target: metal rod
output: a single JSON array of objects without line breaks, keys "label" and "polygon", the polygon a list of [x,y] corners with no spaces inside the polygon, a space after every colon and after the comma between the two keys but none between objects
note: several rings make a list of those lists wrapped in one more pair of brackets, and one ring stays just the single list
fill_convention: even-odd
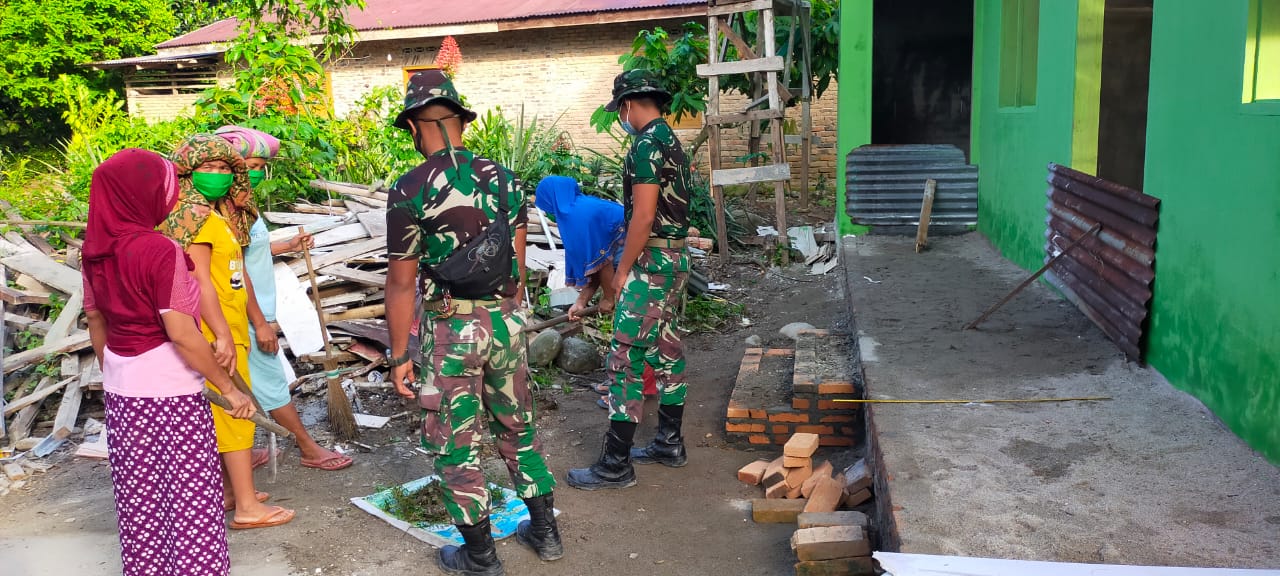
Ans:
[{"label": "metal rod", "polygon": [[895,399],[836,399],[835,402],[866,404],[874,403],[895,404],[964,404],[987,403],[1038,403],[1084,401],[1099,401],[1112,400],[1112,397],[1073,397],[1069,398],[1042,398],[1020,399],[993,399],[973,400],[951,399],[925,400]]},{"label": "metal rod", "polygon": [[996,311],[1043,274],[1055,263],[1069,252],[1079,245],[1082,240],[1098,232],[1101,228],[1101,223],[1096,223],[1086,233],[1075,240],[1055,256],[1048,261],[1038,270],[1013,289],[1010,293],[983,313],[979,318],[963,327],[964,331],[973,329],[987,319]]}]

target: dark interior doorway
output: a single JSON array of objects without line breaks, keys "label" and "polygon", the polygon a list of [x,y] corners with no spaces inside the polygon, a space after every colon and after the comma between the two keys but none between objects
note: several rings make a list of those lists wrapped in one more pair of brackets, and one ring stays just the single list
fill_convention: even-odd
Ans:
[{"label": "dark interior doorway", "polygon": [[967,159],[970,148],[970,125],[972,92],[973,0],[875,0],[873,30],[872,142],[876,144],[952,144],[964,151]]},{"label": "dark interior doorway", "polygon": [[1153,0],[1106,0],[1105,8],[1099,118],[1098,176],[1138,190],[1143,190],[1152,29]]}]

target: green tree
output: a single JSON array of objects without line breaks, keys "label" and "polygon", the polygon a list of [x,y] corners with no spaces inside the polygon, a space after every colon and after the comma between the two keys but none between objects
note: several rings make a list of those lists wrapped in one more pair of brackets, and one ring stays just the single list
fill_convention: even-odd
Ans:
[{"label": "green tree", "polygon": [[230,0],[170,0],[171,12],[176,16],[176,25],[173,31],[174,37],[183,35],[234,15],[235,2]]},{"label": "green tree", "polygon": [[169,38],[176,22],[167,1],[160,0],[0,0],[0,144],[22,148],[48,143],[69,133],[60,116],[65,109],[57,79],[62,75],[98,94],[121,89],[121,77],[113,72],[93,70],[82,65],[95,61],[130,57],[150,53],[154,45]]}]

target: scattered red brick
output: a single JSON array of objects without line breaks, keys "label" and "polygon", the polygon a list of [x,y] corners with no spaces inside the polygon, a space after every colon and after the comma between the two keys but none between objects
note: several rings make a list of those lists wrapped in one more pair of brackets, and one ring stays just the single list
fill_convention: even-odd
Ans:
[{"label": "scattered red brick", "polygon": [[759,485],[761,482],[766,470],[770,463],[768,460],[757,460],[746,465],[739,469],[737,475],[739,480],[749,485]]},{"label": "scattered red brick", "polygon": [[819,435],[812,433],[796,433],[787,442],[784,451],[784,456],[801,457],[811,457],[817,449],[819,445]]}]

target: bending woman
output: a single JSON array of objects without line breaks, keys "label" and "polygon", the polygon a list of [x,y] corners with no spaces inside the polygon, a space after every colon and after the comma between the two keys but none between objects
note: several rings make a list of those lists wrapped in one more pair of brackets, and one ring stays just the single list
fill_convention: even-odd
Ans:
[{"label": "bending woman", "polygon": [[92,343],[103,372],[110,462],[125,576],[146,574],[226,576],[230,567],[221,499],[220,474],[212,417],[202,393],[205,378],[220,388],[233,406],[232,417],[247,418],[255,411],[250,399],[235,389],[227,373],[220,368],[198,327],[200,290],[190,272],[191,264],[177,244],[154,230],[178,201],[179,188],[173,165],[155,152],[128,148],[107,159],[93,173],[81,272],[84,284],[84,304]]}]

